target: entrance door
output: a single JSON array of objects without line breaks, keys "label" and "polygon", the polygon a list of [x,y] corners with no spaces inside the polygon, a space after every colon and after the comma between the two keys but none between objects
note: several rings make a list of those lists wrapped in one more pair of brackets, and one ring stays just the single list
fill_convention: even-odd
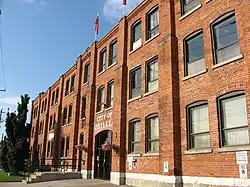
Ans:
[{"label": "entrance door", "polygon": [[95,140],[95,168],[94,172],[95,178],[107,180],[110,180],[111,164],[112,151],[111,150],[107,151],[103,151],[102,146],[105,142],[107,140],[111,142],[112,140],[112,132],[110,131],[103,131],[96,135]]}]

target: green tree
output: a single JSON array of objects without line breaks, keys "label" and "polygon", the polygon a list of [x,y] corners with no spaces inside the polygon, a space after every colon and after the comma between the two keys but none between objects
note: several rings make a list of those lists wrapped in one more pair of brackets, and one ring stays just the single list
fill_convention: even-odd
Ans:
[{"label": "green tree", "polygon": [[8,150],[6,137],[4,137],[4,138],[0,143],[0,163],[2,167],[5,172],[9,172],[9,168],[7,156]]}]

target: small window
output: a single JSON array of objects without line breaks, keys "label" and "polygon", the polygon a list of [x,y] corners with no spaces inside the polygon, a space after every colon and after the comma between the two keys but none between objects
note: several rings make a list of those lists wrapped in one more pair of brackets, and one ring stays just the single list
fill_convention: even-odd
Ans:
[{"label": "small window", "polygon": [[210,146],[209,126],[209,120],[208,115],[209,117],[208,111],[208,107],[207,103],[201,102],[203,103],[199,103],[189,106],[188,109],[188,130],[189,134],[188,141],[188,149],[194,149],[205,148],[209,148]]},{"label": "small window", "polygon": [[231,14],[231,15],[223,19],[221,19],[212,25],[214,44],[214,54],[216,63],[218,63],[222,62],[239,55],[241,54],[240,50],[240,46],[238,36],[236,21],[235,14]]},{"label": "small window", "polygon": [[41,113],[43,113],[44,109],[44,101],[42,101]]},{"label": "small window", "polygon": [[82,133],[81,135],[80,133],[79,144],[82,144],[80,145],[84,144],[84,134]]},{"label": "small window", "polygon": [[44,112],[46,111],[47,103],[47,98],[45,99]]},{"label": "small window", "polygon": [[82,103],[81,114],[81,118],[85,118],[86,116],[86,96],[83,96],[82,99]]},{"label": "small window", "polygon": [[100,57],[99,68],[99,72],[105,71],[106,67],[106,48],[104,49],[100,52]]},{"label": "small window", "polygon": [[51,106],[55,105],[54,104],[55,95],[55,91],[53,91],[52,94]]},{"label": "small window", "polygon": [[137,48],[141,47],[142,43],[141,32],[141,21],[139,21],[133,25],[131,31],[132,29],[132,40],[131,49],[132,51],[137,49]]},{"label": "small window", "polygon": [[68,136],[66,139],[66,150],[65,157],[68,157],[69,156],[69,152],[70,150],[69,149],[70,145],[69,147],[70,142],[70,138]]},{"label": "small window", "polygon": [[53,116],[51,114],[49,122],[49,131],[52,130],[53,124]]},{"label": "small window", "polygon": [[72,121],[72,105],[71,103],[69,107],[68,119],[68,123],[69,125]]},{"label": "small window", "polygon": [[226,146],[241,145],[249,144],[249,137],[248,122],[247,115],[246,98],[244,94],[245,93],[242,94],[225,96],[219,99],[220,113],[221,136],[221,142],[222,146]]},{"label": "small window", "polygon": [[59,103],[58,102],[59,94],[59,88],[57,88],[56,91],[55,104]]},{"label": "small window", "polygon": [[56,123],[56,113],[54,113],[53,117],[53,121],[52,130],[54,130]]},{"label": "small window", "polygon": [[181,3],[182,11],[182,15],[184,15],[192,10],[200,4],[200,0],[182,0]]},{"label": "small window", "polygon": [[185,46],[185,50],[184,48],[185,54],[185,74],[186,76],[194,74],[199,72],[205,69],[204,50],[203,32],[199,32],[199,33],[192,36],[184,40]]},{"label": "small window", "polygon": [[107,107],[110,108],[108,107],[113,107],[114,101],[114,82],[112,81],[113,82],[109,82],[108,86],[107,95]]},{"label": "small window", "polygon": [[66,84],[65,95],[66,97],[69,93],[70,79],[67,79]]},{"label": "small window", "polygon": [[130,123],[130,128],[129,126],[130,131],[129,146],[129,153],[140,153],[140,121],[133,121],[131,122]]},{"label": "small window", "polygon": [[47,145],[47,157],[50,157],[50,150],[51,152],[50,147],[50,142],[48,142]]},{"label": "small window", "polygon": [[111,66],[111,65],[116,63],[117,61],[117,40],[113,41],[110,45],[110,49],[109,62],[109,66]]},{"label": "small window", "polygon": [[60,157],[64,157],[64,152],[65,148],[64,150],[65,146],[64,148],[65,144],[65,138],[62,137],[61,140],[61,147],[60,151],[61,149],[60,156]]},{"label": "small window", "polygon": [[147,40],[155,36],[159,33],[159,14],[158,7],[155,8],[147,14]]},{"label": "small window", "polygon": [[137,68],[137,69],[131,71],[130,74],[130,99],[133,98],[137,97],[141,95],[141,68]]},{"label": "small window", "polygon": [[147,128],[146,139],[147,141],[146,152],[158,152],[159,150],[159,125],[158,116],[154,116],[147,119]]},{"label": "small window", "polygon": [[65,107],[63,113],[63,125],[66,125],[67,123],[67,107]]},{"label": "small window", "polygon": [[84,72],[84,83],[87,83],[89,81],[90,75],[90,63],[88,63],[85,65]]},{"label": "small window", "polygon": [[104,109],[104,101],[105,103],[104,98],[104,87],[102,87],[98,89],[97,100],[97,112],[98,112]]},{"label": "small window", "polygon": [[71,81],[70,92],[73,92],[75,88],[75,81],[76,75],[74,75],[71,77]]},{"label": "small window", "polygon": [[154,59],[154,60],[148,63],[147,64],[147,82],[146,91],[149,92],[155,91],[158,90],[158,59]]},{"label": "small window", "polygon": [[54,143],[55,142],[51,141],[51,146],[50,157],[53,157],[53,153]]}]

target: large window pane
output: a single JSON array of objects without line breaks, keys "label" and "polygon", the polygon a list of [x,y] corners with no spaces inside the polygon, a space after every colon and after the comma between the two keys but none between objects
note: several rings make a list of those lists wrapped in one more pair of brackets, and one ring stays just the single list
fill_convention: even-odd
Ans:
[{"label": "large window pane", "polygon": [[70,92],[73,92],[75,88],[75,81],[76,75],[73,75],[71,78],[71,85]]},{"label": "large window pane", "polygon": [[97,102],[97,112],[102,110],[104,106],[104,88],[103,87],[98,89]]},{"label": "large window pane", "polygon": [[234,14],[229,17],[213,25],[214,42],[215,52],[217,63],[227,60],[231,58],[240,54],[240,48],[238,39],[238,35],[236,21],[235,15]]},{"label": "large window pane", "polygon": [[67,96],[69,93],[70,80],[69,78],[66,82],[65,96]]},{"label": "large window pane", "polygon": [[156,8],[147,15],[148,28],[146,29],[148,29],[147,32],[147,39],[149,39],[158,34],[159,32],[159,14],[158,7]]},{"label": "large window pane", "polygon": [[110,48],[110,56],[109,65],[111,65],[115,63],[116,63],[117,59],[117,41],[115,41],[111,43]]},{"label": "large window pane", "polygon": [[114,97],[114,82],[110,82],[108,85],[108,96],[107,103],[107,107],[113,107]]},{"label": "large window pane", "polygon": [[139,153],[140,151],[140,121],[135,121],[137,122],[131,122],[130,125],[130,147],[129,145],[130,149],[129,152],[132,153]]},{"label": "large window pane", "polygon": [[156,117],[152,117],[147,119],[147,148],[146,152],[158,152],[159,150],[159,123],[157,115]]},{"label": "large window pane", "polygon": [[140,68],[132,71],[131,70],[130,77],[130,86],[131,84],[130,89],[131,87],[130,94],[130,98],[134,98],[140,96],[141,94],[141,70]]},{"label": "large window pane", "polygon": [[148,63],[147,72],[147,91],[149,92],[153,91],[158,90],[158,61],[157,59],[152,62]]},{"label": "large window pane", "polygon": [[141,47],[142,42],[141,37],[141,21],[139,21],[139,22],[132,26],[132,48],[131,46],[132,50],[138,49],[137,48]]},{"label": "large window pane", "polygon": [[68,123],[71,123],[72,121],[72,103],[69,107],[68,121]]},{"label": "large window pane", "polygon": [[106,68],[106,49],[103,49],[100,54],[100,59],[99,68],[99,72],[101,72],[105,70]]},{"label": "large window pane", "polygon": [[82,97],[82,105],[81,114],[81,118],[84,118],[86,115],[86,97],[84,97],[86,96]]},{"label": "large window pane", "polygon": [[84,83],[88,82],[89,81],[90,73],[90,63],[88,63],[85,65],[84,76]]},{"label": "large window pane", "polygon": [[185,14],[193,9],[200,4],[200,0],[183,0],[181,1],[182,3],[183,14]]}]

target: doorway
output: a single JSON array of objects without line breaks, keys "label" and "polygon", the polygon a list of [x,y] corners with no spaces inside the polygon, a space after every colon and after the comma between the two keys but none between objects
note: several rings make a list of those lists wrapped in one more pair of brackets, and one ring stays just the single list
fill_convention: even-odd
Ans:
[{"label": "doorway", "polygon": [[102,131],[95,136],[95,158],[94,173],[94,177],[98,179],[109,180],[110,180],[111,165],[112,155],[112,150],[108,150],[104,151],[102,148],[102,146],[105,142],[106,141],[112,142],[112,131]]}]

